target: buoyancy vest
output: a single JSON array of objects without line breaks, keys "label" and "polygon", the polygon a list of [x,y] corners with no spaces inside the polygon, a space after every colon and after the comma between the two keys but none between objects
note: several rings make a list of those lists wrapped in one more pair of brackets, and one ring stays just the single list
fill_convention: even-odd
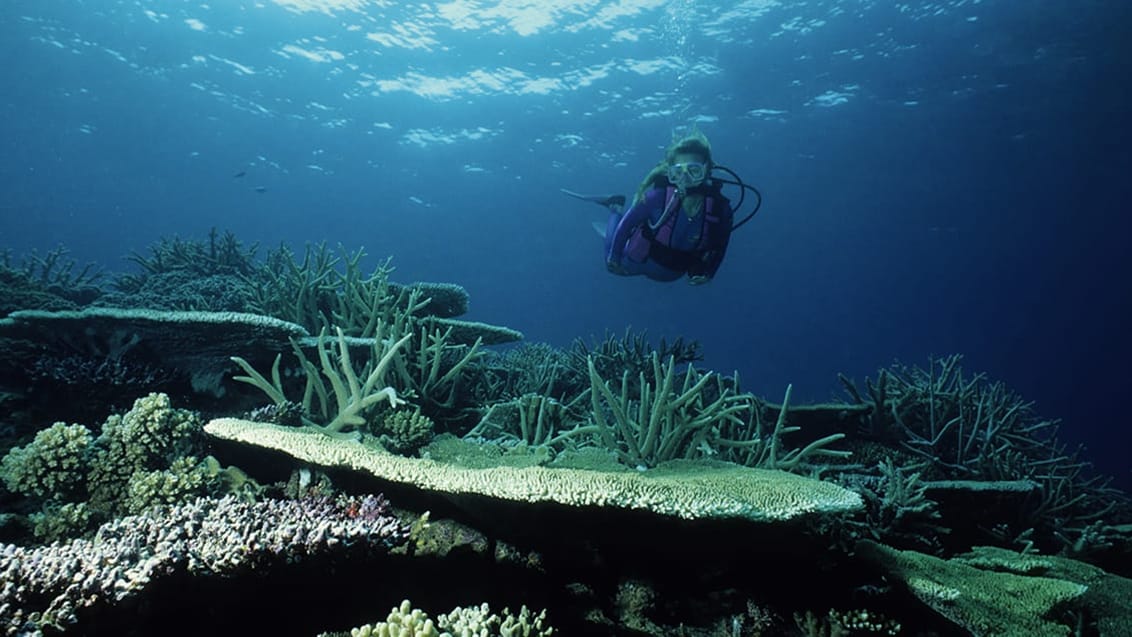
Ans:
[{"label": "buoyancy vest", "polygon": [[[672,247],[671,243],[683,197],[678,194],[676,187],[669,185],[666,190],[665,203],[661,217],[656,224],[644,223],[630,240],[630,245],[636,241],[647,241],[647,257],[664,267],[676,271],[686,271],[690,265],[701,259],[702,253],[710,247],[718,244],[718,237],[723,223],[730,222],[724,216],[716,213],[715,207],[718,188],[705,193],[703,209],[699,215],[701,225],[698,240],[695,246],[689,249],[680,249]],[[630,250],[642,254],[645,250]]]}]

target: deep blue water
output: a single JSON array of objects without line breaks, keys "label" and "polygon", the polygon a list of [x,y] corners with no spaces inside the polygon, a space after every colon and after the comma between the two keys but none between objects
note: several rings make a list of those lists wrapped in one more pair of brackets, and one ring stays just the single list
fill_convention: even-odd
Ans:
[{"label": "deep blue water", "polygon": [[[777,399],[789,382],[803,401],[838,396],[837,372],[860,379],[897,360],[924,365],[932,355],[964,354],[966,368],[1006,382],[1047,417],[1063,419],[1063,438],[1088,444],[1092,460],[1130,485],[1128,396],[1132,377],[1129,241],[1132,187],[1130,101],[1132,4],[1126,0],[958,1],[949,2],[625,0],[621,2],[508,0],[407,3],[358,0],[263,0],[240,2],[6,0],[0,12],[0,245],[19,255],[65,245],[77,260],[125,271],[124,256],[166,236],[203,238],[213,225],[265,246],[323,240],[369,251],[374,264],[392,254],[397,279],[459,282],[472,293],[471,319],[505,324],[556,346],[632,326],[659,337],[701,340],[709,368],[741,372],[745,389]],[[591,222],[603,220],[602,209],[564,198],[557,189],[631,193],[674,134],[694,124],[712,139],[716,158],[762,189],[766,202],[758,217],[736,233],[720,275],[706,288],[618,278],[606,274]]]}]

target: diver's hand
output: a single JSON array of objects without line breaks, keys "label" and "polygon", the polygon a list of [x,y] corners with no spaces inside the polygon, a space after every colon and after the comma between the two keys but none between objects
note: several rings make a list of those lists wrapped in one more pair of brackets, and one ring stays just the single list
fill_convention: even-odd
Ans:
[{"label": "diver's hand", "polygon": [[628,275],[628,271],[619,263],[612,261],[607,261],[606,266],[608,271],[614,274],[624,276]]},{"label": "diver's hand", "polygon": [[688,282],[691,285],[700,285],[708,283],[712,278],[702,275],[695,275],[689,277]]}]

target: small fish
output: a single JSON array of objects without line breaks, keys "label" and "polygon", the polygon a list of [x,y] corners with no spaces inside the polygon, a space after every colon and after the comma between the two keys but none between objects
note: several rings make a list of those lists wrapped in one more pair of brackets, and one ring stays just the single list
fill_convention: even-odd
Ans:
[{"label": "small fish", "polygon": [[254,188],[255,192],[262,194],[266,192],[267,188],[263,186],[257,186]]},{"label": "small fish", "polygon": [[246,176],[246,171],[241,170],[233,175],[233,178],[241,178],[245,176]]}]

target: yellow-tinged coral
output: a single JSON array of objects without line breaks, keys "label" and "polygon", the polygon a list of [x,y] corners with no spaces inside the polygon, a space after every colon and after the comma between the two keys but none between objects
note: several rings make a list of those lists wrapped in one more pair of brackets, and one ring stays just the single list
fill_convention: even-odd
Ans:
[{"label": "yellow-tinged coral", "polygon": [[536,614],[525,606],[522,606],[518,615],[511,613],[506,607],[502,614],[502,619],[499,629],[500,637],[548,637],[554,634],[554,630],[547,622],[545,609]]},{"label": "yellow-tinged coral", "polygon": [[216,419],[207,424],[204,430],[215,437],[279,451],[305,462],[326,467],[341,467],[433,491],[474,494],[520,502],[553,502],[574,506],[609,507],[652,511],[657,514],[688,519],[707,518],[741,518],[757,521],[782,521],[813,513],[844,513],[863,507],[860,495],[833,484],[774,470],[762,470],[715,462],[673,461],[647,471],[595,471],[537,466],[476,468],[459,467],[426,459],[405,458],[353,441],[335,439],[320,432],[233,419]]},{"label": "yellow-tinged coral", "polygon": [[486,602],[478,606],[458,607],[450,612],[439,615],[435,621],[420,609],[413,608],[409,600],[404,600],[399,606],[392,609],[384,622],[359,627],[351,630],[351,637],[550,637],[556,633],[547,622],[545,609],[537,614],[523,606],[517,615],[507,609],[499,614],[493,613]]},{"label": "yellow-tinged coral", "polygon": [[536,614],[529,610],[525,605],[521,607],[520,613],[516,615],[506,608],[499,614],[492,613],[487,603],[483,603],[478,606],[459,607],[448,613],[442,614],[437,618],[437,623],[446,635],[462,637],[468,636],[501,637],[549,637],[554,634],[554,629],[547,622],[545,609]]},{"label": "yellow-tinged coral", "polygon": [[43,430],[39,431],[32,442],[25,446],[12,449],[0,462],[0,471],[7,486],[13,492],[44,498],[66,500],[81,496],[89,464],[89,457],[92,440],[91,432],[82,425],[59,422]]},{"label": "yellow-tinged coral", "polygon": [[371,625],[367,624],[351,630],[351,637],[440,637],[440,633],[432,620],[421,610],[412,608],[411,602],[404,600],[399,606],[392,609],[384,622]]}]

